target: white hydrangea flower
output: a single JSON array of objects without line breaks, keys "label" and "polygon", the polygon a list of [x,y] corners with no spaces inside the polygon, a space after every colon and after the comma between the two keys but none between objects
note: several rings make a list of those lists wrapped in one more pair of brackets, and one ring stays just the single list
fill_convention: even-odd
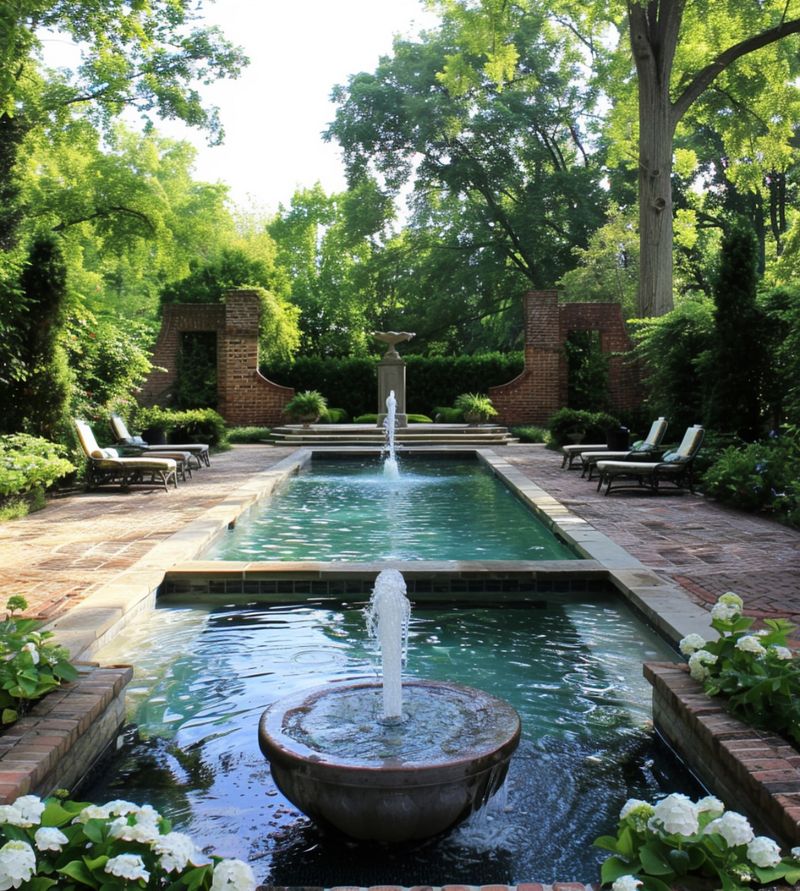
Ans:
[{"label": "white hydrangea flower", "polygon": [[15,806],[11,805],[0,805],[0,825],[9,824],[15,826],[21,826],[22,816]]},{"label": "white hydrangea flower", "polygon": [[109,874],[128,880],[136,881],[141,879],[146,882],[149,880],[150,875],[146,868],[141,856],[132,854],[122,854],[111,858],[105,863],[104,871]]},{"label": "white hydrangea flower", "polygon": [[37,665],[40,661],[40,655],[36,643],[32,642],[27,642],[21,649],[30,653],[34,665]]},{"label": "white hydrangea flower", "polygon": [[26,795],[17,798],[12,806],[20,813],[21,822],[15,824],[26,828],[39,824],[45,808],[45,805],[39,797],[34,795]]},{"label": "white hydrangea flower", "polygon": [[764,836],[758,836],[751,840],[748,845],[746,851],[748,859],[757,866],[764,868],[775,867],[781,860],[781,853],[778,844],[773,840]]},{"label": "white hydrangea flower", "polygon": [[741,613],[741,609],[733,604],[719,602],[711,608],[711,618],[718,621],[729,622],[738,617]]},{"label": "white hydrangea flower", "polygon": [[161,820],[161,816],[159,812],[154,809],[151,805],[146,804],[136,809],[136,815],[137,823],[143,824],[148,823],[154,826]]},{"label": "white hydrangea flower", "polygon": [[800,862],[800,846],[796,847],[793,847],[790,852],[790,855],[795,861]]},{"label": "white hydrangea flower", "polygon": [[36,868],[36,860],[34,851],[28,842],[13,840],[4,844],[0,850],[0,889],[20,888],[23,883],[31,880]]},{"label": "white hydrangea flower", "polygon": [[124,816],[130,813],[136,813],[140,810],[140,806],[131,802],[124,800],[113,800],[102,806],[108,815],[120,816]]},{"label": "white hydrangea flower", "polygon": [[735,645],[736,649],[758,656],[762,656],[766,654],[766,650],[755,635],[746,635],[737,640]]},{"label": "white hydrangea flower", "polygon": [[732,811],[728,811],[720,817],[709,823],[705,828],[704,833],[709,834],[715,833],[722,836],[730,847],[749,843],[754,837],[754,833],[747,819],[742,815]]},{"label": "white hydrangea flower", "polygon": [[254,891],[256,884],[254,875],[249,865],[239,860],[232,859],[219,862],[214,868],[212,882],[211,891]]},{"label": "white hydrangea flower", "polygon": [[740,612],[743,608],[744,603],[741,597],[733,592],[729,591],[719,597],[717,602],[723,604],[736,606]]},{"label": "white hydrangea flower", "polygon": [[685,795],[678,793],[673,793],[655,805],[653,815],[649,823],[650,828],[660,829],[669,834],[688,836],[694,835],[699,829],[697,806]]},{"label": "white hydrangea flower", "polygon": [[88,805],[73,819],[72,823],[86,823],[92,819],[108,819],[110,812],[106,806]]},{"label": "white hydrangea flower", "polygon": [[35,833],[34,840],[36,848],[40,851],[55,851],[60,852],[64,844],[67,844],[69,840],[65,834],[55,827],[41,827]]},{"label": "white hydrangea flower", "polygon": [[679,648],[681,653],[688,656],[694,653],[695,651],[703,649],[707,641],[699,634],[695,633],[692,633],[682,638],[679,643]]},{"label": "white hydrangea flower", "polygon": [[646,801],[635,799],[629,799],[624,805],[620,812],[620,819],[627,819],[632,826],[639,831],[645,831],[648,821],[654,815],[654,809],[653,805]]},{"label": "white hydrangea flower", "polygon": [[158,838],[153,846],[153,850],[160,855],[160,866],[168,873],[174,871],[179,872],[183,870],[190,861],[195,867],[207,862],[190,836],[183,833],[173,831]]},{"label": "white hydrangea flower", "polygon": [[690,676],[694,679],[702,682],[710,676],[710,671],[707,666],[717,663],[717,656],[706,650],[699,650],[690,656],[688,663]]},{"label": "white hydrangea flower", "polygon": [[788,647],[773,645],[768,648],[768,652],[780,660],[791,660],[793,657],[793,653]]},{"label": "white hydrangea flower", "polygon": [[612,885],[612,891],[634,891],[644,883],[632,875],[625,875],[614,881]]},{"label": "white hydrangea flower", "polygon": [[711,813],[720,815],[724,813],[725,809],[724,804],[717,798],[713,796],[707,796],[697,801],[697,808],[699,813]]},{"label": "white hydrangea flower", "polygon": [[137,821],[132,825],[128,823],[127,817],[117,817],[109,824],[109,835],[113,838],[125,841],[132,841],[146,844],[150,844],[158,839],[160,835],[158,828],[155,824],[147,820],[141,823]]}]

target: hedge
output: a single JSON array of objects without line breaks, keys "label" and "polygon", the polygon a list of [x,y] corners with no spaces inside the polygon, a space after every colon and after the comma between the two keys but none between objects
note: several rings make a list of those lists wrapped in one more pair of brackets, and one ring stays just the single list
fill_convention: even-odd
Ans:
[{"label": "hedge", "polygon": [[[433,415],[436,406],[451,406],[459,394],[466,392],[488,393],[489,387],[505,383],[517,376],[523,369],[523,352],[495,353],[449,357],[404,356],[406,363],[406,406],[408,412]],[[308,356],[296,359],[293,363],[273,363],[262,367],[261,372],[273,382],[299,390],[318,389],[331,403],[342,408],[352,417],[377,412],[377,376],[378,360],[374,358],[335,358]]]}]

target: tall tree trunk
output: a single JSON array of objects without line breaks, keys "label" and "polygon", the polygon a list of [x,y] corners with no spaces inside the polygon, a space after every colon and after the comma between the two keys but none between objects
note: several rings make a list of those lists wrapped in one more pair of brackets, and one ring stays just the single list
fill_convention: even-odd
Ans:
[{"label": "tall tree trunk", "polygon": [[641,317],[659,316],[673,309],[673,215],[671,177],[674,128],[671,121],[671,109],[669,98],[653,79],[639,77],[640,134],[638,155],[640,266],[640,280],[638,300],[638,310]]}]

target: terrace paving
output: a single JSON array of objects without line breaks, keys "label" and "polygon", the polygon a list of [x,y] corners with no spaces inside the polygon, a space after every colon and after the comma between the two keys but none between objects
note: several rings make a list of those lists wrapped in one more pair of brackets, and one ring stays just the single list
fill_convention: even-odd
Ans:
[{"label": "terrace paving", "polygon": [[[495,452],[580,517],[593,525],[661,577],[678,583],[696,602],[711,605],[722,592],[733,589],[744,598],[748,613],[759,617],[786,616],[800,624],[800,533],[769,520],[725,508],[694,494],[665,491],[656,496],[633,490],[621,490],[605,497],[576,471],[561,470],[559,456],[537,445],[494,446]],[[192,481],[171,492],[141,488],[125,493],[113,488],[87,493],[79,492],[54,499],[43,511],[0,526],[0,604],[11,595],[23,594],[31,605],[27,613],[51,620],[64,616],[72,608],[145,557],[151,550],[211,508],[223,505],[230,494],[256,473],[273,466],[293,452],[293,448],[248,444],[214,456],[211,468],[196,472]]]}]

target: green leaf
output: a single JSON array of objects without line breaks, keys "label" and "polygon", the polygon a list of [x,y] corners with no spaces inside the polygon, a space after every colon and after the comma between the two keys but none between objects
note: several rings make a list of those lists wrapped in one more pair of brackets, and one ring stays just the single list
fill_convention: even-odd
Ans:
[{"label": "green leaf", "polygon": [[8,708],[4,708],[0,717],[2,724],[10,724],[15,722],[18,718],[18,713],[16,710]]},{"label": "green leaf", "polygon": [[640,878],[642,881],[644,891],[672,891],[671,886],[660,880],[652,876],[646,875],[641,875]]},{"label": "green leaf", "polygon": [[639,866],[638,860],[632,863],[617,856],[613,856],[606,859],[601,866],[601,880],[603,884],[611,883],[622,876],[636,873]]},{"label": "green leaf", "polygon": [[93,888],[96,887],[96,882],[86,866],[81,860],[75,860],[69,862],[63,867],[57,870],[61,874],[73,879],[82,884]]},{"label": "green leaf", "polygon": [[593,846],[616,853],[618,853],[618,846],[617,837],[606,835],[598,837],[593,843]]},{"label": "green leaf", "polygon": [[640,847],[639,855],[643,868],[648,874],[657,876],[662,875],[675,875],[676,871],[665,856],[665,851],[663,846],[656,843],[649,843]]},{"label": "green leaf", "polygon": [[32,878],[24,887],[29,891],[47,891],[47,889],[58,886],[57,880],[56,880],[41,876]]},{"label": "green leaf", "polygon": [[91,819],[86,822],[83,827],[84,833],[89,840],[96,844],[101,844],[104,840],[104,821]]}]

